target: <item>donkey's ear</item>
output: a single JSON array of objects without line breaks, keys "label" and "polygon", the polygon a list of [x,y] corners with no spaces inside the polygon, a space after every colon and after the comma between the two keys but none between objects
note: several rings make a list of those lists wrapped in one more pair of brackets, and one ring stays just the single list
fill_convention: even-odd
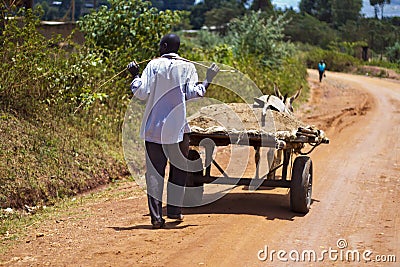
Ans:
[{"label": "donkey's ear", "polygon": [[274,91],[276,96],[282,100],[283,98],[282,94],[281,94],[279,89],[276,83],[274,83]]},{"label": "donkey's ear", "polygon": [[288,93],[286,93],[283,98],[283,103],[286,103],[286,101],[288,97]]},{"label": "donkey's ear", "polygon": [[301,93],[303,86],[301,86],[294,96],[290,97],[290,103],[293,103],[295,99],[297,99]]}]

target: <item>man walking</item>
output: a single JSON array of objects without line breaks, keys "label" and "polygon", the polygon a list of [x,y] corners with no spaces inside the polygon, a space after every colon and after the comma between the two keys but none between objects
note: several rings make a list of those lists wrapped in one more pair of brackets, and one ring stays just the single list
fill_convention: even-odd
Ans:
[{"label": "man walking", "polygon": [[203,83],[198,83],[198,77],[194,64],[182,59],[177,55],[180,45],[180,38],[174,34],[168,34],[161,38],[159,46],[160,57],[149,62],[140,78],[138,65],[133,61],[126,67],[134,77],[130,87],[135,97],[147,101],[140,132],[140,137],[145,140],[146,158],[146,179],[148,204],[153,228],[163,228],[165,221],[162,216],[162,199],[165,171],[168,159],[170,163],[170,169],[167,190],[167,217],[171,219],[183,220],[181,208],[183,203],[184,191],[187,174],[187,159],[189,147],[189,140],[187,135],[190,131],[186,118],[186,100],[204,96],[207,88],[220,69],[217,65],[212,64],[207,71],[206,78]]},{"label": "man walking", "polygon": [[326,65],[324,61],[325,60],[321,60],[318,65],[319,76],[319,80],[321,83],[323,76],[325,76]]}]

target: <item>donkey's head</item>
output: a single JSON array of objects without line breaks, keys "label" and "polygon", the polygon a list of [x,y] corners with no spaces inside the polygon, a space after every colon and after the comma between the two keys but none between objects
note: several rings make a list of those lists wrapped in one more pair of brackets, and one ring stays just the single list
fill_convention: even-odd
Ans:
[{"label": "donkey's head", "polygon": [[300,86],[300,87],[294,95],[288,98],[288,96],[286,93],[283,97],[277,85],[274,82],[274,90],[275,94],[278,98],[282,100],[282,101],[285,106],[285,112],[289,113],[293,113],[293,103],[299,96],[302,90],[302,86]]},{"label": "donkey's head", "polygon": [[278,111],[278,112],[293,113],[293,104],[294,100],[298,98],[301,92],[302,88],[301,86],[296,93],[296,94],[291,97],[287,98],[287,94],[283,97],[279,90],[278,86],[274,83],[274,88],[275,96],[273,95],[264,95],[260,97],[255,99],[254,107],[259,107],[268,109],[272,109]]}]

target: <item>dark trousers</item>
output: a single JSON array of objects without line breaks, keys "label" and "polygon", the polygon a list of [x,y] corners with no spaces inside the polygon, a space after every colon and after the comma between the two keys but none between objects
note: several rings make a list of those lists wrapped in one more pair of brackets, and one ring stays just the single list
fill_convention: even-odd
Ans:
[{"label": "dark trousers", "polygon": [[160,222],[162,219],[162,199],[164,183],[165,169],[169,159],[169,175],[167,187],[167,215],[176,215],[181,214],[181,209],[183,202],[184,194],[184,190],[187,174],[187,161],[189,146],[189,138],[187,134],[184,135],[184,139],[181,143],[163,145],[145,141],[146,153],[146,179],[148,202],[149,209],[152,222]]},{"label": "dark trousers", "polygon": [[325,71],[320,71],[319,69],[319,81],[321,82]]}]

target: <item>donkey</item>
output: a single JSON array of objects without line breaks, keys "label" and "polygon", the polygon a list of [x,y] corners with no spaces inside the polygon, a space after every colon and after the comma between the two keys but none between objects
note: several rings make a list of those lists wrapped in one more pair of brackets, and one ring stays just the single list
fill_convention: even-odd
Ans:
[{"label": "donkey", "polygon": [[288,98],[286,93],[283,97],[276,83],[274,83],[274,89],[275,95],[264,95],[260,97],[254,99],[255,101],[253,105],[254,108],[263,108],[263,114],[265,114],[265,110],[270,109],[280,112],[291,114],[293,113],[293,103],[299,96],[302,90],[302,85],[299,89],[296,93],[296,94],[289,98]]},{"label": "donkey", "polygon": [[[299,89],[293,96],[288,98],[286,93],[284,97],[277,86],[274,82],[274,91],[275,95],[264,95],[258,98],[254,98],[255,101],[252,108],[264,108],[262,113],[264,117],[268,109],[274,110],[279,112],[288,114],[293,115],[293,102],[300,96],[302,89],[302,85]],[[273,160],[271,168],[274,168],[280,164],[282,160],[282,151],[280,148],[275,154],[273,150],[269,150],[268,154],[273,153]],[[259,166],[260,156],[260,147],[255,147],[255,151],[256,173],[256,178],[259,178]],[[275,179],[275,170],[268,175],[268,179]],[[268,158],[272,157],[271,154]]]}]

